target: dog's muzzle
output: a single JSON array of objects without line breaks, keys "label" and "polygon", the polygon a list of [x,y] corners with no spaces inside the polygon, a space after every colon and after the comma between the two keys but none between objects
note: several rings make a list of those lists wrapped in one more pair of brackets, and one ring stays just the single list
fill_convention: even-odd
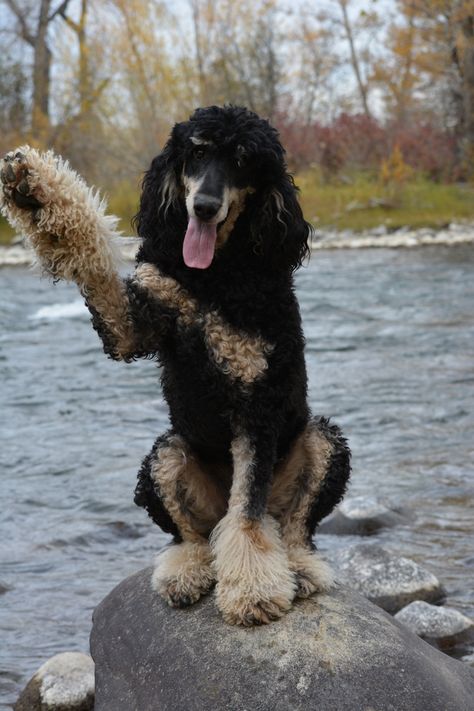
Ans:
[{"label": "dog's muzzle", "polygon": [[201,220],[206,221],[212,220],[217,214],[222,206],[222,202],[218,199],[208,195],[203,195],[198,193],[195,198],[193,206],[196,217]]}]

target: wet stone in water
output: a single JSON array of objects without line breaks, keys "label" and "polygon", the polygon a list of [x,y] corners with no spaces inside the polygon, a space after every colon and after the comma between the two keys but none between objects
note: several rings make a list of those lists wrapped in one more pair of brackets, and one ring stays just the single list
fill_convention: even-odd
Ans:
[{"label": "wet stone in water", "polygon": [[331,560],[335,568],[339,580],[353,589],[357,590],[373,602],[393,614],[414,600],[424,600],[430,602],[438,602],[444,597],[445,593],[443,588],[436,576],[409,559],[392,554],[380,546],[371,544],[359,544],[342,550],[333,552]]}]

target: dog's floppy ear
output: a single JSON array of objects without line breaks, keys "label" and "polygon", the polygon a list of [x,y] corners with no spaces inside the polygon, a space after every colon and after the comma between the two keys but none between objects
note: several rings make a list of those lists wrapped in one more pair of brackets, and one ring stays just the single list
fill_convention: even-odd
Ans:
[{"label": "dog's floppy ear", "polygon": [[310,253],[308,242],[311,231],[311,227],[304,219],[300,205],[297,198],[298,191],[294,183],[293,177],[288,172],[283,172],[280,179],[271,186],[263,189],[257,202],[256,220],[252,229],[255,242],[265,258],[273,264],[289,267],[294,270],[301,266],[304,260]]},{"label": "dog's floppy ear", "polygon": [[171,225],[182,211],[182,199],[181,175],[183,168],[183,156],[182,143],[185,124],[176,124],[168,141],[159,155],[154,158],[143,179],[139,210],[133,221],[140,237],[157,239],[165,228],[167,222]]}]

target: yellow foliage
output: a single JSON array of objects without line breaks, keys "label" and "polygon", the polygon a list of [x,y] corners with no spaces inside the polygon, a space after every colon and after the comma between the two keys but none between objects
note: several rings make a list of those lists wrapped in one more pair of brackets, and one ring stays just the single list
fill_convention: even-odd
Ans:
[{"label": "yellow foliage", "polygon": [[398,145],[396,145],[388,158],[382,161],[379,174],[380,180],[384,186],[401,186],[409,180],[413,174],[413,170],[404,160],[403,155]]}]

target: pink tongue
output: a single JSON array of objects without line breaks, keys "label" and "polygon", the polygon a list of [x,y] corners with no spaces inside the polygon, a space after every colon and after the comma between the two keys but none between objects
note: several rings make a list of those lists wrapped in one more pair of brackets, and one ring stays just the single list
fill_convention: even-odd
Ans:
[{"label": "pink tongue", "polygon": [[216,224],[212,224],[203,222],[194,217],[190,217],[183,245],[183,256],[185,264],[189,267],[201,269],[206,269],[211,264],[214,254],[216,239],[217,237]]}]

